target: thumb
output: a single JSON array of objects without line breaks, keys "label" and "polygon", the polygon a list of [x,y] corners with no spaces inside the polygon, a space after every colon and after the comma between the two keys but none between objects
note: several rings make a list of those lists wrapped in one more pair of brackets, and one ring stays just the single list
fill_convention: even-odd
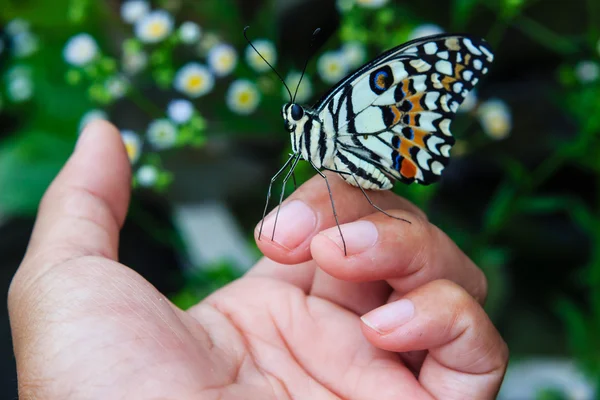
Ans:
[{"label": "thumb", "polygon": [[[130,192],[130,164],[119,131],[112,125],[103,121],[89,123],[81,134],[74,152],[66,164],[47,190],[40,204],[34,229],[22,268],[32,264],[37,268],[54,265],[62,261],[88,255],[94,255],[117,260],[119,231],[124,221],[128,207]],[[27,263],[28,258],[43,258],[43,262]],[[36,270],[35,275],[44,272]]]}]

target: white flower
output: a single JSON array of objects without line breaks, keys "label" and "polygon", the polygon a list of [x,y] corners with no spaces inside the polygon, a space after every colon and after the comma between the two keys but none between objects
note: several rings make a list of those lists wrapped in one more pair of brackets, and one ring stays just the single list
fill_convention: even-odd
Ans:
[{"label": "white flower", "polygon": [[467,113],[473,111],[476,107],[478,103],[478,99],[477,97],[476,90],[472,89],[467,95],[460,106],[457,111],[459,113]]},{"label": "white flower", "polygon": [[87,65],[95,59],[98,55],[98,47],[96,42],[93,37],[85,33],[81,33],[70,38],[66,44],[63,52],[63,56],[66,62],[72,65],[80,67]]},{"label": "white flower", "polygon": [[323,81],[330,84],[336,83],[346,75],[348,71],[343,53],[336,51],[329,51],[322,54],[317,61],[317,69]]},{"label": "white flower", "polygon": [[[296,94],[295,103],[304,103],[308,101],[311,97],[313,93],[313,89],[312,84],[309,77],[305,74],[300,85]],[[285,81],[293,95],[295,91],[301,76],[301,73],[297,72],[290,72],[286,78]],[[289,95],[284,86],[282,90],[284,99],[289,100]]]},{"label": "white flower", "polygon": [[10,100],[16,103],[24,102],[30,99],[33,95],[33,83],[30,77],[25,75],[21,76],[17,76],[9,80],[7,87],[7,94]]},{"label": "white flower", "polygon": [[150,6],[147,1],[143,0],[126,0],[121,6],[121,16],[124,21],[128,23],[132,24],[136,22],[145,16],[150,10]]},{"label": "white flower", "polygon": [[593,61],[586,60],[584,61],[579,61],[575,67],[575,74],[581,83],[588,83],[596,81],[600,75],[600,69],[599,64]]},{"label": "white flower", "polygon": [[168,117],[176,124],[184,124],[188,122],[192,117],[194,112],[194,106],[190,101],[181,99],[177,99],[171,101],[168,106],[167,113]]},{"label": "white flower", "polygon": [[25,32],[20,32],[13,36],[13,50],[15,57],[22,58],[30,56],[38,50],[39,45],[37,36],[28,31],[23,31]]},{"label": "white flower", "polygon": [[156,182],[158,178],[158,171],[155,166],[149,165],[143,165],[137,170],[136,175],[137,181],[141,187],[152,187]]},{"label": "white flower", "polygon": [[113,98],[118,99],[123,97],[127,92],[129,85],[128,80],[122,76],[114,76],[109,78],[108,78],[105,84],[108,92]]},{"label": "white flower", "polygon": [[157,150],[163,150],[174,146],[176,142],[178,131],[175,125],[170,121],[166,119],[160,119],[152,122],[151,123],[148,128],[147,135],[148,142]]},{"label": "white flower", "polygon": [[210,92],[214,86],[214,78],[209,69],[198,63],[192,62],[183,66],[177,73],[174,80],[174,85],[175,89],[193,98],[197,98]]},{"label": "white flower", "polygon": [[385,5],[388,1],[389,0],[356,0],[356,3],[361,6],[367,8],[379,8]]},{"label": "white flower", "polygon": [[196,23],[188,21],[183,23],[180,27],[178,32],[179,36],[183,43],[188,44],[192,44],[196,42],[200,37],[202,33],[200,26]]},{"label": "white flower", "polygon": [[491,99],[482,103],[477,110],[478,117],[484,131],[488,136],[494,139],[504,139],[509,135],[512,128],[512,121],[510,109],[505,102],[499,99]]},{"label": "white flower", "polygon": [[336,2],[336,6],[339,12],[343,13],[349,11],[353,8],[355,4],[355,0],[337,0]]},{"label": "white flower", "polygon": [[5,30],[9,35],[14,36],[20,33],[26,32],[29,31],[29,22],[26,21],[20,18],[15,18],[7,23],[5,26]]},{"label": "white flower", "polygon": [[246,115],[253,113],[256,109],[260,101],[260,93],[254,83],[246,80],[235,80],[230,86],[226,94],[226,102],[229,108],[236,113]]},{"label": "white flower", "polygon": [[95,110],[91,110],[84,114],[80,120],[79,127],[79,132],[81,132],[85,127],[87,125],[93,121],[98,120],[108,120],[109,117],[105,111],[97,109],[93,109]]},{"label": "white flower", "polygon": [[165,39],[169,35],[170,35],[173,29],[173,17],[166,10],[156,10],[145,15],[135,23],[135,34],[142,42],[149,43],[157,43]]},{"label": "white flower", "polygon": [[345,58],[347,63],[353,68],[359,67],[365,62],[366,58],[366,50],[363,44],[359,42],[349,42],[342,45],[341,51]]},{"label": "white flower", "polygon": [[[258,39],[252,43],[256,49],[272,66],[275,66],[277,59],[277,53],[274,45],[271,41],[264,39]],[[263,59],[260,57],[252,47],[248,45],[245,52],[246,61],[252,68],[258,72],[264,72],[270,69]]]},{"label": "white flower", "polygon": [[440,34],[444,32],[442,28],[437,25],[433,24],[424,24],[416,27],[409,35],[409,40],[412,40],[432,35]]},{"label": "white flower", "polygon": [[142,144],[140,137],[135,132],[128,130],[121,130],[121,136],[129,159],[132,165],[138,160],[141,154]]},{"label": "white flower", "polygon": [[237,54],[234,48],[227,44],[220,44],[209,50],[207,57],[208,64],[215,75],[219,77],[229,75],[233,71],[237,64]]},{"label": "white flower", "polygon": [[148,57],[146,53],[142,51],[137,52],[129,53],[124,53],[122,62],[124,71],[130,75],[134,75],[140,72],[145,69],[148,63]]}]

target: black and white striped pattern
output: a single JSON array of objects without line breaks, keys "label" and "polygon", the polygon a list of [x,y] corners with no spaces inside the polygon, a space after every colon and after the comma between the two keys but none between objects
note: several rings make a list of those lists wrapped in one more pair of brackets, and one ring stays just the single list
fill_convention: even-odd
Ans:
[{"label": "black and white striped pattern", "polygon": [[291,134],[293,152],[317,167],[339,171],[348,183],[370,189],[384,190],[392,188],[396,180],[411,183],[429,184],[437,181],[447,165],[454,140],[450,131],[450,125],[458,108],[468,93],[488,71],[494,55],[484,40],[458,35],[437,35],[416,40],[386,52],[340,82],[311,109],[293,110],[296,105],[286,104],[282,110],[282,115]]}]

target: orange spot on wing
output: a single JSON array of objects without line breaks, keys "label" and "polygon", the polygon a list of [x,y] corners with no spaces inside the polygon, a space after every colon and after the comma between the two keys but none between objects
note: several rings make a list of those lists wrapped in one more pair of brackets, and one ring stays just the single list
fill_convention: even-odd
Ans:
[{"label": "orange spot on wing", "polygon": [[418,146],[424,148],[425,148],[425,145],[424,140],[427,135],[428,137],[428,132],[425,131],[420,129],[414,128],[413,127],[413,131],[414,137],[412,141]]},{"label": "orange spot on wing", "polygon": [[410,111],[411,112],[417,112],[424,111],[423,107],[421,105],[421,100],[424,94],[423,93],[419,93],[414,95],[407,99],[412,103],[412,107]]},{"label": "orange spot on wing", "polygon": [[400,172],[404,177],[409,178],[413,178],[415,177],[417,172],[417,168],[415,164],[411,161],[407,158],[403,159]]},{"label": "orange spot on wing", "polygon": [[399,123],[402,116],[402,112],[399,110],[397,106],[390,106],[390,108],[394,115],[393,124],[394,125],[398,124]]}]

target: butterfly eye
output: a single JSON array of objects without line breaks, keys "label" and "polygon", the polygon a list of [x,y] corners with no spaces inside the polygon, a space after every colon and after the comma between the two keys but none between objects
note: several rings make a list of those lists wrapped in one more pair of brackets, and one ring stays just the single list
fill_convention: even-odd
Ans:
[{"label": "butterfly eye", "polygon": [[304,113],[304,111],[302,107],[296,104],[294,104],[293,106],[292,104],[291,114],[292,118],[296,121],[298,121],[303,117]]}]

